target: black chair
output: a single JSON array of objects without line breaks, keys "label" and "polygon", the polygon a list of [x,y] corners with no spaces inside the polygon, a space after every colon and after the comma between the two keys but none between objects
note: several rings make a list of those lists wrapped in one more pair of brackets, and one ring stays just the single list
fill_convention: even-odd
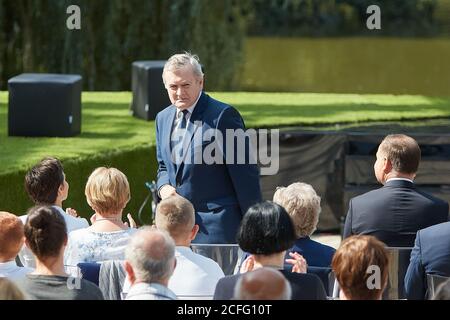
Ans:
[{"label": "black chair", "polygon": [[309,273],[317,275],[321,280],[324,286],[327,296],[332,296],[333,292],[334,285],[335,279],[334,273],[331,268],[324,267],[320,267],[308,266],[307,269],[307,273]]}]

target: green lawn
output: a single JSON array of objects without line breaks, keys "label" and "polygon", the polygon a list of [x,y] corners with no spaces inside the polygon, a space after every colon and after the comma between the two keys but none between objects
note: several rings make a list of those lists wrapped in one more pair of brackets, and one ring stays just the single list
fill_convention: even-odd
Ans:
[{"label": "green lawn", "polygon": [[[125,211],[132,213],[135,217],[148,192],[144,186],[145,182],[155,179],[156,167],[154,121],[148,122],[131,117],[127,111],[132,97],[130,92],[88,92],[83,94],[82,127],[82,135],[72,138],[23,138],[7,136],[7,92],[0,92],[0,211],[5,210],[22,215],[32,204],[25,193],[23,181],[27,169],[46,155],[55,156],[63,160],[65,172],[70,185],[69,197],[63,206],[76,208],[82,217],[89,217],[92,213],[83,194],[88,175],[98,166],[113,166],[123,171],[129,179],[132,197]],[[306,125],[324,125],[323,130],[354,130],[355,126],[373,126],[385,133],[386,126],[378,121],[426,118],[450,117],[450,98],[434,98],[422,96],[365,95],[270,93],[211,93],[215,98],[233,105],[242,113],[248,127],[272,127]],[[143,212],[141,222],[149,223],[151,219],[151,212],[148,205]],[[427,128],[428,121],[407,122],[408,126]],[[448,120],[432,120],[446,132]],[[395,122],[390,122],[391,132],[398,132]],[[345,123],[337,128],[336,123]]]},{"label": "green lawn", "polygon": [[[439,98],[422,96],[394,95],[321,94],[295,93],[222,93],[210,93],[215,98],[233,105],[241,112],[248,127],[277,127],[282,126],[363,122],[370,121],[399,120],[450,117],[450,98]],[[83,103],[82,116],[82,134],[73,138],[24,138],[7,136],[7,92],[0,92],[0,174],[24,169],[46,155],[56,156],[64,160],[71,159],[82,159],[108,151],[154,145],[155,141],[153,121],[148,122],[131,117],[127,111],[132,97],[130,92],[84,92],[82,98]]]}]

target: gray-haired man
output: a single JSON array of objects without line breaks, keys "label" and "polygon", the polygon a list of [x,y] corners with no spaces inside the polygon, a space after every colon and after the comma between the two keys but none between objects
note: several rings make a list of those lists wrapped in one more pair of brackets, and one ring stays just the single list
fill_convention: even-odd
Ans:
[{"label": "gray-haired man", "polygon": [[133,235],[126,249],[126,254],[125,269],[131,286],[125,300],[174,300],[178,298],[170,289],[166,288],[176,266],[175,251],[175,245],[172,239],[167,233],[148,227],[143,227]]}]

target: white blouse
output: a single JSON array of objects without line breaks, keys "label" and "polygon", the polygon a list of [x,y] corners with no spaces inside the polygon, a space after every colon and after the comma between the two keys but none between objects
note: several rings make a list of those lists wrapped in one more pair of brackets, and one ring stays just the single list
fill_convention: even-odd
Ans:
[{"label": "white blouse", "polygon": [[69,232],[69,239],[65,254],[65,266],[75,266],[79,263],[84,262],[102,262],[108,260],[124,260],[125,256],[125,249],[133,233],[137,231],[136,229],[132,228],[125,230],[110,232],[97,232],[90,230],[90,227]]}]

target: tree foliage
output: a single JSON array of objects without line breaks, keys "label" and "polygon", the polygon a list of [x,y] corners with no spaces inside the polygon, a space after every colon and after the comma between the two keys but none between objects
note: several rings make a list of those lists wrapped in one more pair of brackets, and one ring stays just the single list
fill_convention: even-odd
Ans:
[{"label": "tree foliage", "polygon": [[[359,35],[370,36],[432,36],[437,35],[444,31],[441,27],[445,20],[435,19],[440,7],[446,7],[447,0],[322,0],[254,0],[254,17],[249,31],[251,35],[266,36],[351,36]],[[381,9],[383,25],[382,29],[375,32],[366,28],[367,8],[371,5],[378,5]],[[450,19],[448,14],[445,19]]]},{"label": "tree foliage", "polygon": [[[236,87],[241,63],[242,46],[246,31],[246,9],[249,5],[249,0],[242,1],[234,0],[219,1],[197,0],[147,0],[20,0],[14,1],[0,0],[0,88],[5,90],[7,79],[22,72],[78,73],[83,76],[85,90],[130,90],[131,68],[132,62],[138,60],[163,60],[175,53],[186,50],[199,55],[206,71],[208,88],[218,90],[232,89]],[[66,28],[66,20],[69,16],[66,12],[68,5],[78,5],[81,9],[81,30],[70,30]]]}]

